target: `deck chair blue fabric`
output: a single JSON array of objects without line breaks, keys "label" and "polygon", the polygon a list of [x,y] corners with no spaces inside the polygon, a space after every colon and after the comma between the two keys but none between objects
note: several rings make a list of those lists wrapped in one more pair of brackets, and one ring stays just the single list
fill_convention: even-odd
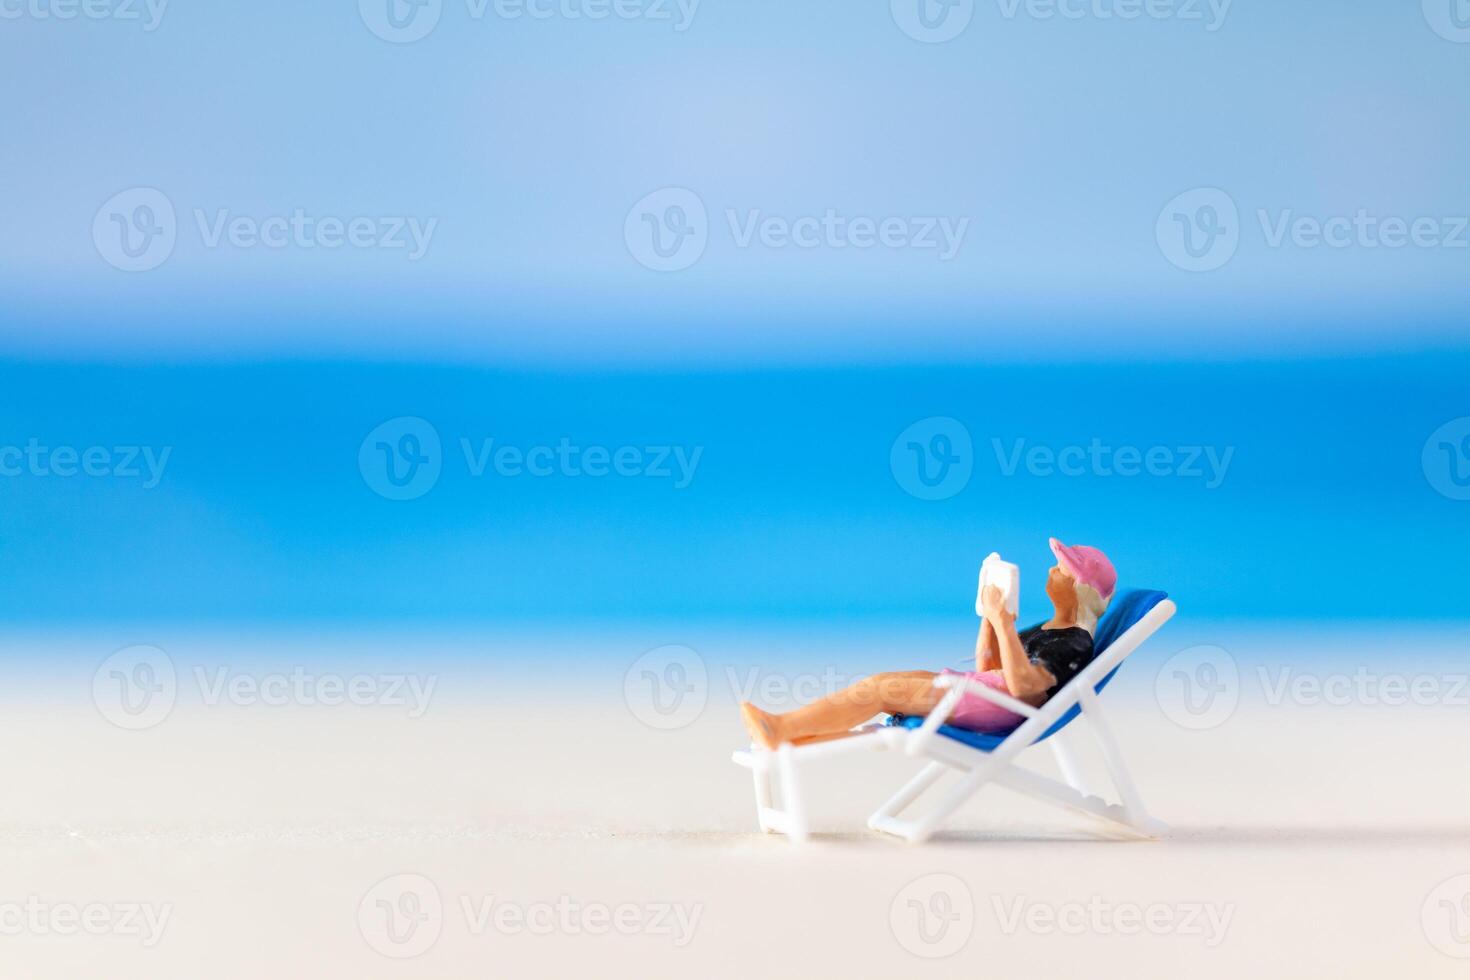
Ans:
[{"label": "deck chair blue fabric", "polygon": [[[1115,640],[1140,620],[1168,595],[1164,592],[1153,590],[1126,590],[1116,595],[1099,623],[1094,635],[1095,655],[1101,656]],[[949,725],[940,725],[938,733],[977,749],[990,752],[1003,743],[1015,729],[996,733],[975,732]],[[1063,729],[1081,713],[1081,704],[1073,704],[1060,718],[1036,738],[1032,744],[1040,743]],[[924,716],[893,715],[888,720],[889,725],[913,729],[921,727],[925,720]],[[1105,675],[1097,684],[1095,690],[1100,694],[1121,667],[1121,663]]]}]

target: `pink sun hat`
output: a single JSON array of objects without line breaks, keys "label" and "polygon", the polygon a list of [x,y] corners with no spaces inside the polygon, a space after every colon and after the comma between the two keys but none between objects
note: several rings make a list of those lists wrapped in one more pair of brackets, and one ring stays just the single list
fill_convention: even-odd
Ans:
[{"label": "pink sun hat", "polygon": [[1110,598],[1116,586],[1117,576],[1112,564],[1102,551],[1096,548],[1083,545],[1069,546],[1052,536],[1049,540],[1050,547],[1062,568],[1073,576],[1075,580],[1094,589],[1105,600]]}]

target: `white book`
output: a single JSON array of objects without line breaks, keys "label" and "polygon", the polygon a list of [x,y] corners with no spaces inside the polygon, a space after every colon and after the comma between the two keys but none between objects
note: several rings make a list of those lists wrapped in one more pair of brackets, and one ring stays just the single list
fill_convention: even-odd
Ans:
[{"label": "white book", "polygon": [[976,601],[976,614],[983,617],[983,595],[986,588],[993,585],[1001,590],[1006,607],[1013,616],[1018,615],[1019,591],[1019,569],[1017,565],[1004,561],[997,552],[993,552],[983,560],[980,570]]}]

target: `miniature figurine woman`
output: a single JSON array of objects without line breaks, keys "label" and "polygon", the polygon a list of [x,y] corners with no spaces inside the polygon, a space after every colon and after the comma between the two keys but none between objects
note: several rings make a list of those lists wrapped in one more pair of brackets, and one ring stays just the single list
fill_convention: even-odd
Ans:
[{"label": "miniature figurine woman", "polygon": [[[1093,633],[1114,592],[1117,572],[1102,551],[1088,546],[1066,546],[1054,537],[1048,541],[1058,563],[1049,572],[1045,590],[1055,609],[1051,619],[1018,633],[1000,590],[989,585],[981,596],[984,615],[976,645],[976,670],[966,676],[1038,708],[1093,660]],[[835,737],[879,714],[927,715],[946,693],[933,686],[934,672],[918,670],[877,674],[794,711],[782,714],[767,713],[747,702],[740,705],[744,722],[755,743],[769,749],[784,743]],[[948,723],[981,732],[1007,732],[1023,720],[1021,716],[976,694],[964,693]],[[944,674],[960,673],[945,668]]]}]

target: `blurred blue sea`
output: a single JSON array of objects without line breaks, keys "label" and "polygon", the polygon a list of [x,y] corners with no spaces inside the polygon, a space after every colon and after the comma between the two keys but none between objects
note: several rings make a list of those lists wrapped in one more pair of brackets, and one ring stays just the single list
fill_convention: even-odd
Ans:
[{"label": "blurred blue sea", "polygon": [[[114,364],[9,361],[0,366],[0,542],[9,572],[0,611],[10,623],[160,620],[208,623],[576,623],[681,618],[730,621],[928,619],[972,622],[976,567],[992,548],[1020,563],[1027,602],[1037,607],[1050,534],[1106,549],[1126,583],[1166,588],[1195,616],[1213,619],[1447,620],[1463,618],[1464,577],[1455,564],[1470,542],[1470,505],[1437,490],[1464,461],[1423,454],[1432,432],[1464,410],[1465,355],[1262,363],[1148,363],[588,372],[349,362]],[[416,448],[426,464],[408,485],[410,455],[400,455],[401,418],[430,426]],[[951,470],[931,450],[933,425],[950,435]],[[106,450],[107,476],[82,472],[86,449]],[[413,499],[394,499],[388,463]]]}]

